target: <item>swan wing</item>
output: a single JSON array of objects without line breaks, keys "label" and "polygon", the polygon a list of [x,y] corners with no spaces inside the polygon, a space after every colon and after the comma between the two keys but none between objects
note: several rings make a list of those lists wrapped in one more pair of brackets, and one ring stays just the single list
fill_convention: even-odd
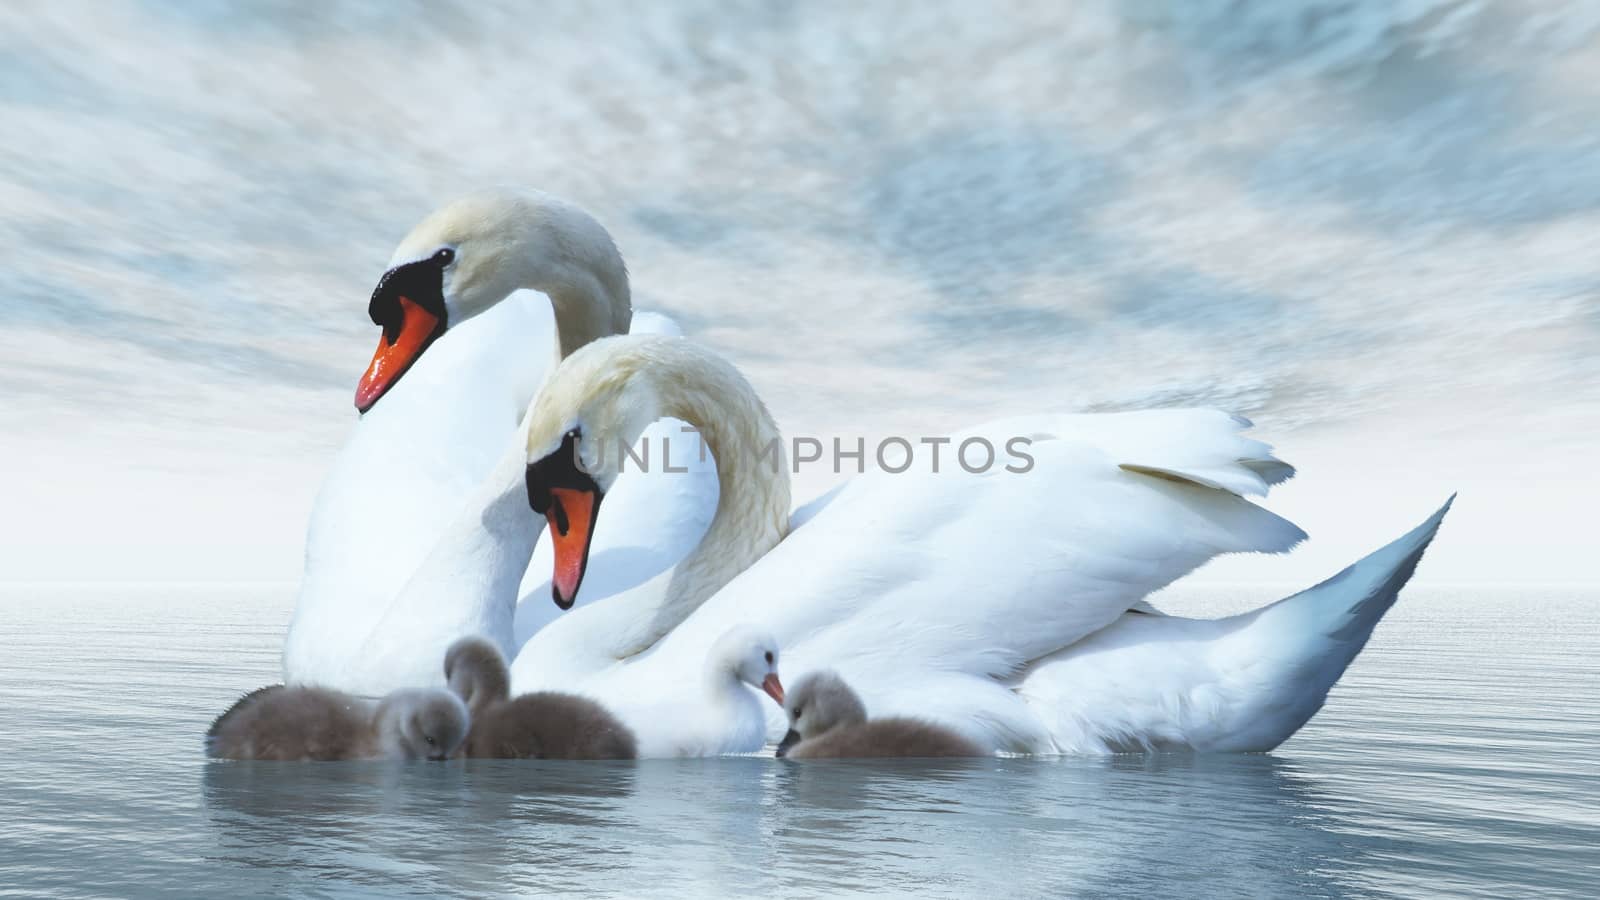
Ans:
[{"label": "swan wing", "polygon": [[791,678],[816,667],[836,667],[861,692],[872,714],[964,715],[974,735],[1001,747],[1039,741],[1038,727],[1006,682],[1030,662],[1106,627],[1143,598],[1222,552],[1287,550],[1305,536],[1297,527],[1241,498],[1240,492],[1262,493],[1288,467],[1272,458],[1269,448],[1240,434],[1247,422],[1205,409],[1009,420],[961,433],[954,440],[984,435],[998,448],[1015,435],[1028,437],[1032,467],[1021,473],[998,464],[975,474],[947,461],[937,472],[929,463],[899,474],[878,470],[848,482],[780,545],[708,601],[635,666],[627,690],[650,692],[682,680],[670,674],[696,670],[711,642],[733,623],[746,622],[771,631],[784,649],[782,668]]}]

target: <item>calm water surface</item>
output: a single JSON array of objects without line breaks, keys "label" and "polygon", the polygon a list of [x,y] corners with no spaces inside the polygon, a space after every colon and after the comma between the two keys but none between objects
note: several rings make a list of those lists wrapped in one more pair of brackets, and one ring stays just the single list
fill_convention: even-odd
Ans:
[{"label": "calm water surface", "polygon": [[[1405,596],[1315,721],[1272,755],[989,761],[967,764],[787,764],[756,758],[623,764],[472,762],[441,764],[248,764],[205,761],[199,738],[209,720],[243,691],[277,679],[280,638],[293,595],[286,588],[8,589],[0,598],[0,752],[0,896],[132,896],[160,891],[203,896],[569,893],[777,896],[854,894],[1036,896],[1116,894],[1392,896],[1594,896],[1600,889],[1600,777],[1594,772],[1600,728],[1600,595],[1564,590],[1414,590]],[[1236,598],[1186,595],[1185,608],[1237,606]]]}]

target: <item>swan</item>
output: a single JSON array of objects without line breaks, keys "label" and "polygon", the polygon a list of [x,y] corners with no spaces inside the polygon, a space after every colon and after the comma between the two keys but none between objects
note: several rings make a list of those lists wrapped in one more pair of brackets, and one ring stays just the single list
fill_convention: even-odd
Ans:
[{"label": "swan", "polygon": [[[555,370],[527,414],[526,484],[529,504],[550,523],[555,599],[571,603],[594,561],[589,540],[620,465],[615,448],[630,444],[650,421],[669,415],[696,426],[716,462],[720,493],[711,525],[682,563],[639,586],[570,611],[531,636],[512,664],[512,683],[518,692],[548,687],[577,691],[609,705],[641,736],[642,753],[671,742],[679,720],[663,712],[730,622],[744,622],[772,633],[793,665],[838,670],[883,714],[928,716],[950,723],[988,752],[1059,753],[1081,748],[1085,725],[1059,702],[1076,690],[1101,711],[1119,703],[1121,685],[1098,681],[1078,642],[1097,634],[1103,663],[1133,667],[1163,652],[1170,681],[1143,689],[1151,710],[1121,741],[1268,750],[1309,718],[1405,581],[1444,513],[1326,584],[1259,613],[1250,638],[1192,640],[1204,625],[1133,610],[1143,598],[1222,552],[1286,552],[1305,536],[1292,524],[1245,500],[1293,474],[1265,445],[1241,435],[1248,421],[1206,409],[1019,418],[952,436],[1026,437],[1033,464],[1029,470],[868,472],[791,517],[779,433],[758,396],[732,365],[681,337],[619,336],[597,340],[569,356]],[[1273,654],[1285,658],[1251,681],[1249,656],[1231,674],[1210,658],[1303,627],[1324,636],[1297,633]],[[773,710],[765,734],[728,732],[723,752],[750,752],[784,732],[783,715]],[[1248,715],[1253,709],[1278,715],[1281,727],[1263,728]],[[1177,708],[1184,697],[1205,699],[1209,717]]]},{"label": "swan", "polygon": [[[626,267],[606,229],[579,207],[548,195],[511,188],[469,194],[429,215],[402,240],[372,295],[368,314],[384,331],[355,395],[361,418],[324,479],[308,526],[303,579],[283,648],[284,681],[377,696],[400,686],[440,686],[437,660],[457,636],[485,634],[509,655],[518,643],[514,631],[532,632],[549,616],[548,590],[527,574],[538,601],[518,604],[519,590],[544,521],[526,514],[522,489],[524,443],[517,424],[554,360],[597,337],[630,330],[673,333],[671,320],[646,313],[634,316]],[[709,518],[716,485],[710,464],[692,460],[687,478],[628,473],[618,485],[616,529],[596,533],[596,556],[604,559],[616,590],[665,567],[687,550]],[[646,437],[678,436],[677,423],[657,422]]]},{"label": "swan", "polygon": [[316,761],[382,758],[444,760],[454,753],[468,734],[469,710],[455,695],[443,690],[402,690],[391,693],[374,706],[349,694],[325,689],[274,685],[247,694],[214,721],[206,733],[206,754],[211,757],[241,760]]},{"label": "swan", "polygon": [[661,691],[635,698],[616,698],[611,709],[638,734],[640,758],[705,757],[756,751],[764,744],[769,720],[758,690],[773,700],[773,709],[780,709],[786,695],[779,674],[779,645],[772,635],[759,628],[741,623],[726,628],[707,650],[699,664],[700,691],[691,690],[692,676]]},{"label": "swan", "polygon": [[446,654],[444,670],[449,687],[467,704],[472,716],[471,730],[462,746],[462,755],[473,758],[534,759],[634,759],[637,755],[635,736],[603,707],[588,699],[568,694],[541,692],[510,698],[507,665],[495,644],[476,636],[459,639]]},{"label": "swan", "polygon": [[777,756],[798,759],[838,759],[880,757],[977,757],[986,755],[979,746],[958,733],[926,720],[903,718],[869,720],[860,698],[836,672],[826,670],[809,674],[794,686],[784,704],[790,729],[777,747]]}]

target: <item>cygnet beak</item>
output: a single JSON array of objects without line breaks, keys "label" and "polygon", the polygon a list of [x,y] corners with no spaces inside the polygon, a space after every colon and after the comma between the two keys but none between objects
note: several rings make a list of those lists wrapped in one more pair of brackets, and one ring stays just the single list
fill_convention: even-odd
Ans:
[{"label": "cygnet beak", "polygon": [[793,746],[801,741],[801,735],[791,727],[777,746],[776,753],[777,757],[782,758],[786,756],[788,752]]}]

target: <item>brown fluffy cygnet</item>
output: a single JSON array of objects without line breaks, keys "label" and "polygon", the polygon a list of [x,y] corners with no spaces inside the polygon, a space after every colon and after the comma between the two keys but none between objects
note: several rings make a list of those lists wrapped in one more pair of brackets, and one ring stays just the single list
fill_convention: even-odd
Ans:
[{"label": "brown fluffy cygnet", "polygon": [[556,692],[536,692],[509,699],[509,669],[498,649],[486,639],[471,637],[458,640],[446,653],[445,674],[450,688],[467,703],[472,715],[472,728],[463,747],[463,755],[478,758],[528,759],[634,759],[638,753],[634,734],[600,704],[579,696]]},{"label": "brown fluffy cygnet", "polygon": [[976,757],[990,755],[976,744],[952,730],[930,722],[908,718],[889,718],[869,720],[860,698],[836,672],[824,671],[807,675],[786,693],[785,710],[791,727],[776,751],[778,756],[793,759],[894,757]]},{"label": "brown fluffy cygnet", "polygon": [[206,733],[206,753],[210,757],[243,760],[321,761],[383,758],[444,760],[453,754],[463,742],[471,723],[466,705],[451,692],[437,689],[395,691],[374,704],[348,694],[322,688],[275,685],[256,690],[240,699],[214,721]]}]

